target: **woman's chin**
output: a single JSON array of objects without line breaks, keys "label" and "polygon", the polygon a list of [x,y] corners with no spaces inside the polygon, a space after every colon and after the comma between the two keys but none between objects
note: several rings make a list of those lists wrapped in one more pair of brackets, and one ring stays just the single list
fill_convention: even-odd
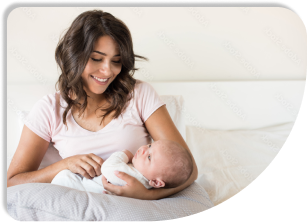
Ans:
[{"label": "woman's chin", "polygon": [[94,89],[94,87],[90,89],[90,92],[95,95],[100,95],[104,93],[106,89],[106,88],[97,89],[96,86]]}]

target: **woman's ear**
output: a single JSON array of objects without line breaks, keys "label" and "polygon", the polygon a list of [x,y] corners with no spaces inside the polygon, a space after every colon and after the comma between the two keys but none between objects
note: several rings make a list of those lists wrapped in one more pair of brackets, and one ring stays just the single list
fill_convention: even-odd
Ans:
[{"label": "woman's ear", "polygon": [[149,185],[155,188],[160,188],[165,186],[165,182],[160,179],[154,179],[156,180],[151,180],[149,181]]}]

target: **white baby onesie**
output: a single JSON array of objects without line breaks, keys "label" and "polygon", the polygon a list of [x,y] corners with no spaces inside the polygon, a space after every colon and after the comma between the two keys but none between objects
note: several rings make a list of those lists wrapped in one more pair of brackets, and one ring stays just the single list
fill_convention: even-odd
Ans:
[{"label": "white baby onesie", "polygon": [[67,169],[61,171],[55,176],[51,182],[51,184],[55,184],[72,188],[77,189],[83,191],[87,191],[97,193],[101,193],[105,190],[102,183],[102,176],[103,174],[109,182],[115,185],[123,186],[127,183],[125,181],[117,177],[114,173],[115,170],[119,171],[124,172],[131,176],[135,177],[137,179],[148,189],[153,188],[149,184],[148,179],[143,176],[139,171],[135,169],[131,163],[128,163],[129,159],[127,155],[124,152],[120,151],[112,154],[102,165],[101,170],[102,175],[96,177],[92,179],[88,179],[79,174],[76,174]]}]

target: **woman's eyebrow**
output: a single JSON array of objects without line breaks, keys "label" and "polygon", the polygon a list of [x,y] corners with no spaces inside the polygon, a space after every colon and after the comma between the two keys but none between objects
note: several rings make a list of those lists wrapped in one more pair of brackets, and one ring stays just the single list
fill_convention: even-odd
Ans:
[{"label": "woman's eyebrow", "polygon": [[[92,51],[102,55],[106,56],[108,55],[104,53],[99,51]],[[118,54],[112,57],[117,57],[121,55],[119,54]]]}]

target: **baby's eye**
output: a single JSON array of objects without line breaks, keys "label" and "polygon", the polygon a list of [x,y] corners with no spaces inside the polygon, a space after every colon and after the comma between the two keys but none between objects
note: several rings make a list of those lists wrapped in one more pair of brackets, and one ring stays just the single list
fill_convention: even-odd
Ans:
[{"label": "baby's eye", "polygon": [[149,155],[148,154],[148,159],[151,160],[151,156]]},{"label": "baby's eye", "polygon": [[151,148],[151,144],[149,144],[148,147]]}]

